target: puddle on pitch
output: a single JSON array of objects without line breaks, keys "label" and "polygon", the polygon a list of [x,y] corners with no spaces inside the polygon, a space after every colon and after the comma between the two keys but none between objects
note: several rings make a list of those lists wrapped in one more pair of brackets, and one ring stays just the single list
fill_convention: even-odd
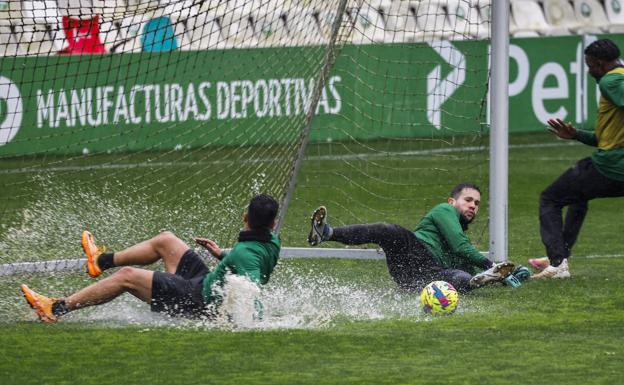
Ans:
[{"label": "puddle on pitch", "polygon": [[[151,312],[148,305],[126,294],[105,305],[85,309],[68,314],[60,321],[98,327],[179,327],[234,330],[311,329],[330,327],[338,321],[369,321],[389,319],[403,319],[417,321],[432,320],[422,313],[417,294],[399,291],[389,279],[386,286],[364,281],[350,282],[348,278],[331,270],[331,261],[317,262],[318,270],[297,268],[283,260],[274,273],[271,282],[258,294],[264,310],[262,320],[257,320],[254,316],[256,309],[247,305],[253,302],[243,295],[240,301],[230,301],[229,316],[212,321],[200,321],[169,317]],[[201,222],[210,217],[210,209],[201,204],[200,197],[186,197],[191,201],[198,201],[197,207],[187,207],[184,213],[164,210],[148,204],[138,197],[121,199],[113,193],[107,200],[96,194],[53,183],[53,179],[42,178],[41,187],[47,192],[22,212],[21,224],[4,230],[0,245],[0,263],[31,261],[34,253],[41,259],[60,259],[82,255],[78,239],[80,232],[87,227],[95,230],[99,239],[113,242],[112,249],[120,249],[143,239],[145,234],[162,226],[172,230],[185,239],[207,231]],[[24,277],[1,277],[0,292],[3,297],[0,304],[0,317],[8,322],[36,320],[36,316],[24,301],[19,291],[19,284],[25,282],[34,289],[50,296],[65,296],[93,282],[80,272],[29,275]],[[237,209],[231,209],[227,219],[241,216]],[[460,301],[459,312],[471,311],[469,305],[464,307]],[[84,212],[100,213],[86,219]],[[215,222],[213,226],[222,226]]]},{"label": "puddle on pitch", "polygon": [[[147,329],[163,327],[184,328],[207,330],[228,330],[233,331],[289,329],[319,329],[331,327],[337,322],[388,320],[407,320],[419,322],[431,321],[433,319],[423,314],[416,294],[402,292],[395,288],[375,289],[365,284],[355,284],[342,282],[336,277],[323,273],[302,276],[299,271],[293,271],[286,266],[277,272],[275,281],[265,287],[259,296],[264,308],[262,321],[255,319],[256,311],[253,305],[253,296],[239,296],[242,301],[230,301],[227,305],[228,317],[222,316],[215,320],[205,321],[171,317],[151,312],[148,305],[127,294],[107,304],[74,312],[64,316],[61,322],[79,324],[98,327],[139,327]],[[22,300],[19,313],[21,319],[37,320],[34,315]],[[457,312],[471,311],[460,304]]]}]

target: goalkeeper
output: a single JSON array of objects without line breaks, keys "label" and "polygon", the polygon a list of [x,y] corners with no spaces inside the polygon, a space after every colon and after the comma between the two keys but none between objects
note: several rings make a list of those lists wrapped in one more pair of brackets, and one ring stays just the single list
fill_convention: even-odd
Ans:
[{"label": "goalkeeper", "polygon": [[[243,219],[244,225],[236,244],[229,253],[223,252],[214,241],[202,238],[194,239],[198,244],[205,248],[220,261],[214,270],[210,271],[197,253],[171,232],[163,232],[148,240],[116,253],[108,253],[104,247],[97,246],[90,232],[85,231],[82,236],[82,245],[87,257],[87,270],[90,277],[97,277],[105,270],[120,266],[125,266],[107,277],[67,297],[58,299],[46,297],[33,291],[25,285],[20,286],[27,301],[44,323],[54,323],[63,315],[71,311],[108,302],[126,292],[151,305],[151,311],[190,317],[212,317],[216,308],[222,300],[218,286],[223,286],[226,272],[247,277],[257,284],[266,284],[278,260],[281,242],[273,231],[279,206],[271,196],[260,194],[252,198]],[[127,266],[152,264],[159,260],[164,261],[165,273]]]},{"label": "goalkeeper", "polygon": [[313,246],[325,241],[334,241],[349,245],[357,245],[371,243],[379,245],[385,252],[389,273],[401,289],[418,290],[431,281],[442,280],[450,283],[462,293],[492,282],[504,281],[515,287],[530,274],[527,268],[521,267],[514,271],[515,265],[510,262],[494,264],[473,247],[464,232],[477,215],[480,203],[481,195],[479,187],[470,183],[462,183],[453,188],[447,201],[434,207],[418,224],[414,232],[395,224],[380,223],[351,225],[333,228],[327,222],[327,209],[323,206],[316,209],[312,216],[308,242]]}]

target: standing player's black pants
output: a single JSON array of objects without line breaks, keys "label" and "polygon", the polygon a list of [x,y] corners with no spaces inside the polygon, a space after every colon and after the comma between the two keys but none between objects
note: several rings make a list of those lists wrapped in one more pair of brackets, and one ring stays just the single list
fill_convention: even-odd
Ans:
[{"label": "standing player's black pants", "polygon": [[360,224],[334,228],[330,240],[349,245],[357,245],[370,243],[379,245],[385,252],[388,269],[391,276],[402,289],[409,290],[418,290],[428,283],[435,280],[442,280],[450,283],[458,290],[464,292],[470,290],[469,280],[473,277],[465,271],[457,269],[445,269],[438,263],[428,250],[425,244],[416,237],[413,232],[395,224],[377,223],[373,224]]},{"label": "standing player's black pants", "polygon": [[[540,200],[540,232],[542,241],[546,248],[546,252],[552,265],[557,266],[561,263],[563,259],[568,258],[579,233],[588,208],[588,201],[596,198],[624,196],[624,183],[608,178],[600,173],[593,164],[592,160],[588,157],[579,161],[565,172],[541,193]],[[568,206],[564,221],[562,217],[562,208]]]}]

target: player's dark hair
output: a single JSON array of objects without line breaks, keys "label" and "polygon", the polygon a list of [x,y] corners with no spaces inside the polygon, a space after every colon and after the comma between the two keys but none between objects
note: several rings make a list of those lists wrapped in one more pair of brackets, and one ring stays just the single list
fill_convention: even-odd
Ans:
[{"label": "player's dark hair", "polygon": [[279,210],[279,205],[274,198],[266,194],[260,194],[255,196],[250,200],[247,213],[248,215],[248,224],[251,229],[258,230],[271,228]]},{"label": "player's dark hair", "polygon": [[612,61],[618,59],[620,56],[620,50],[616,44],[612,41],[608,39],[603,39],[595,41],[586,47],[584,51],[585,55],[606,61]]},{"label": "player's dark hair", "polygon": [[481,193],[481,191],[479,187],[475,184],[465,182],[467,183],[461,183],[455,186],[451,191],[451,192],[449,196],[453,198],[454,199],[458,199],[461,194],[462,191],[467,188],[469,189],[473,189]]}]

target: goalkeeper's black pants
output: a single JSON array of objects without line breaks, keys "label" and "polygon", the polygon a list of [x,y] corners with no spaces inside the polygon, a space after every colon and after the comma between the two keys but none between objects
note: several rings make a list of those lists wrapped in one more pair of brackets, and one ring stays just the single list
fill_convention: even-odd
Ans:
[{"label": "goalkeeper's black pants", "polygon": [[473,277],[468,272],[458,269],[445,269],[437,262],[424,243],[417,238],[412,231],[395,224],[379,223],[372,224],[360,224],[334,228],[332,237],[328,240],[339,242],[348,245],[375,244],[381,247],[385,252],[388,269],[391,276],[402,289],[413,291],[418,291],[431,281],[440,280],[448,282],[461,292],[465,292],[470,290],[469,280]]},{"label": "goalkeeper's black pants", "polygon": [[[613,180],[601,174],[594,166],[590,157],[581,160],[567,170],[542,192],[540,198],[540,232],[542,241],[545,246],[547,255],[552,265],[557,266],[566,258],[570,257],[570,251],[576,241],[588,209],[588,201],[596,198],[613,197],[624,197],[624,182]],[[562,208],[567,206],[565,222],[562,217]]]}]

